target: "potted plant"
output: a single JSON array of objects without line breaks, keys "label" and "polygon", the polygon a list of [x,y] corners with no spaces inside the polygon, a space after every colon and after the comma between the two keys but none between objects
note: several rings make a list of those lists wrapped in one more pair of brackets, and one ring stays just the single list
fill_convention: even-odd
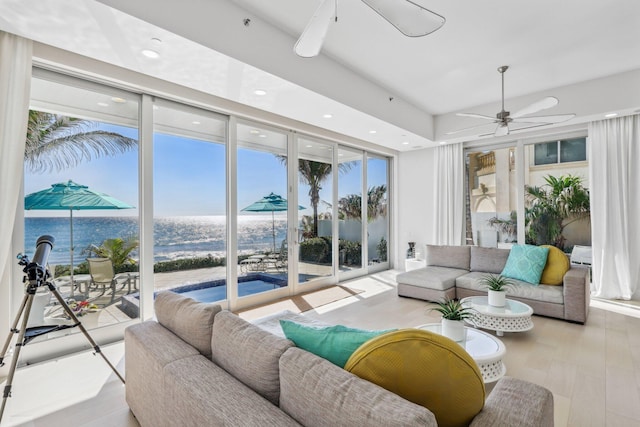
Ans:
[{"label": "potted plant", "polygon": [[465,319],[471,319],[473,315],[473,310],[469,307],[463,305],[460,301],[452,299],[447,299],[435,303],[437,306],[431,309],[439,312],[442,316],[442,335],[443,335],[455,341],[463,341],[465,337],[464,322]]},{"label": "potted plant", "polygon": [[506,293],[507,289],[513,286],[513,282],[509,279],[501,275],[488,274],[481,279],[481,283],[488,289],[488,304],[491,306],[500,307],[504,307],[506,303]]}]

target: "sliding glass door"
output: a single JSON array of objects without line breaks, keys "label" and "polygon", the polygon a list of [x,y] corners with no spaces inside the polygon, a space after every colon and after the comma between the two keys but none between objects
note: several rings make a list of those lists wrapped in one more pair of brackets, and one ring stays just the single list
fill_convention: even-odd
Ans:
[{"label": "sliding glass door", "polygon": [[154,103],[153,165],[154,233],[154,287],[156,291],[169,289],[205,302],[213,302],[227,299],[226,272],[227,245],[226,196],[226,118],[217,114],[175,103],[159,100]]},{"label": "sliding glass door", "polygon": [[[88,329],[103,327],[121,329],[130,321],[138,318],[138,313],[122,311],[123,300],[137,292],[139,284],[138,133],[138,115],[140,97],[135,94],[38,70],[33,74],[28,132],[26,138],[24,181],[24,253],[33,257],[39,236],[48,235],[54,238],[53,247],[47,260],[53,282],[65,301]],[[46,286],[41,286],[36,294],[28,326],[49,326],[67,324],[71,321]],[[78,334],[78,327],[43,334],[27,351],[54,338]],[[15,292],[22,297],[23,283]],[[91,261],[102,260],[98,266]]]},{"label": "sliding glass door", "polygon": [[240,298],[271,291],[285,289],[288,285],[289,257],[287,212],[288,208],[287,191],[287,144],[288,138],[287,133],[258,124],[238,123],[237,128],[237,249],[238,298]]},{"label": "sliding glass door", "polygon": [[363,225],[363,211],[366,202],[363,198],[363,151],[340,146],[338,150],[338,209],[339,231],[339,267],[341,275],[362,269],[365,265],[363,259],[363,237],[365,229]]},{"label": "sliding glass door", "polygon": [[333,160],[333,145],[310,138],[298,137],[298,204],[298,238],[299,247],[298,284],[333,276],[334,272],[333,265],[333,187],[334,177],[332,164]]}]

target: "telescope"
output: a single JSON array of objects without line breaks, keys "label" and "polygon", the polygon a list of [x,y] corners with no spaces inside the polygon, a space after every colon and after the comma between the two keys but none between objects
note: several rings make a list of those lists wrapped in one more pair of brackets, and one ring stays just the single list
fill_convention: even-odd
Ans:
[{"label": "telescope", "polygon": [[47,265],[49,256],[54,244],[55,240],[51,235],[43,235],[37,239],[36,246],[36,250],[32,259],[30,262],[25,256],[21,256],[21,264],[26,265],[23,271],[27,276],[30,281],[42,281],[46,280],[47,272]]}]

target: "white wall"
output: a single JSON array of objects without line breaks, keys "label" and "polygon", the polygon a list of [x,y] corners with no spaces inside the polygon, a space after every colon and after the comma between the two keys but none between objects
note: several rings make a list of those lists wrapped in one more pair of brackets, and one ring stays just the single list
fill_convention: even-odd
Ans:
[{"label": "white wall", "polygon": [[435,167],[434,163],[435,149],[425,149],[401,153],[398,157],[398,181],[397,185],[398,201],[398,213],[396,219],[398,223],[398,234],[395,265],[399,269],[404,269],[404,263],[409,241],[416,241],[416,252],[424,258],[426,243],[434,243],[435,239],[434,231],[435,225],[434,203],[435,199],[434,174]]}]

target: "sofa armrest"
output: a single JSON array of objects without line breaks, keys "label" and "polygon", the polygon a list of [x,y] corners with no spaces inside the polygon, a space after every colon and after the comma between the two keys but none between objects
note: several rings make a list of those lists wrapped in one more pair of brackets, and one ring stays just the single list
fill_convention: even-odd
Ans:
[{"label": "sofa armrest", "polygon": [[563,294],[564,302],[565,320],[581,323],[585,323],[588,316],[590,301],[590,290],[589,269],[582,267],[572,267],[565,275],[563,279]]},{"label": "sofa armrest", "polygon": [[554,405],[552,393],[547,389],[538,385],[522,380],[510,377],[503,377],[496,385],[486,401],[483,409],[474,419],[470,425],[471,427],[496,426],[541,427],[554,427]]}]

